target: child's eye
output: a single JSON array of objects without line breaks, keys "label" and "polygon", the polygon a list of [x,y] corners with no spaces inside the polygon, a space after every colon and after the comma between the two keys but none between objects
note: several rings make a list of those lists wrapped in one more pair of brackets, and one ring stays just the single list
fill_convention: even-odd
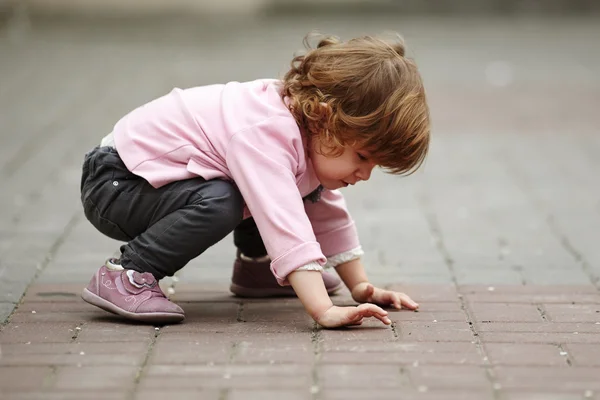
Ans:
[{"label": "child's eye", "polygon": [[357,153],[360,160],[362,161],[366,161],[367,159],[367,157],[360,153]]}]

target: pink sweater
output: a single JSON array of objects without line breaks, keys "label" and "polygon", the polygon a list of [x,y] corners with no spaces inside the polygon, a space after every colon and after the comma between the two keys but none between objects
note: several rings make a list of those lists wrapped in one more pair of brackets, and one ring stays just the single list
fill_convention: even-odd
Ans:
[{"label": "pink sweater", "polygon": [[223,179],[233,181],[241,192],[246,204],[244,215],[254,217],[272,262],[271,269],[280,284],[287,284],[286,276],[300,267],[315,261],[324,266],[327,257],[349,251],[359,246],[356,230],[340,192],[324,190],[319,202],[303,202],[302,198],[316,189],[320,184],[306,155],[304,143],[298,125],[280,97],[280,82],[276,80],[258,80],[244,83],[233,82],[225,84],[174,90],[168,94],[134,110],[117,122],[113,130],[115,145],[122,159],[130,171],[146,179],[152,186],[157,188],[171,182],[200,176],[206,179]]}]

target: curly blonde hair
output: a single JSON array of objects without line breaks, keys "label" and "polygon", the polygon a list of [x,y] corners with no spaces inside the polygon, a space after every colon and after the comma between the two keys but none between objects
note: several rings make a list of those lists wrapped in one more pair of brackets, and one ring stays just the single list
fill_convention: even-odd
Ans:
[{"label": "curly blonde hair", "polygon": [[314,36],[310,34],[303,39],[307,52],[294,58],[291,63],[291,68],[283,78],[282,95],[301,129],[310,140],[316,137],[320,139],[323,154],[334,157],[342,154],[344,145],[367,151],[371,160],[392,174],[411,174],[422,164],[428,151],[430,132],[430,120],[423,82],[414,61],[405,56],[405,45],[400,37],[393,42],[369,36],[357,38],[344,42],[333,36],[321,37],[315,49],[310,46],[310,39]]}]

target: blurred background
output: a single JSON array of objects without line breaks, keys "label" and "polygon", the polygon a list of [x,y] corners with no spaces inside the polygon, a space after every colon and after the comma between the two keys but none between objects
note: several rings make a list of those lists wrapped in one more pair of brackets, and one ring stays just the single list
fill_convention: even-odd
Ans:
[{"label": "blurred background", "polygon": [[[0,258],[5,276],[24,283],[36,273],[42,282],[87,282],[95,268],[119,246],[95,232],[82,215],[77,191],[83,154],[97,144],[119,118],[132,109],[177,87],[282,76],[306,33],[315,30],[349,39],[354,36],[395,31],[403,35],[423,74],[430,101],[433,124],[433,142],[428,160],[420,171],[407,179],[375,174],[370,182],[347,190],[348,203],[356,219],[373,280],[431,283],[597,284],[600,273],[600,182],[600,2],[593,0],[353,0],[239,0],[205,1],[179,0],[0,0]],[[189,281],[228,282],[234,251],[229,237],[183,270],[181,278]]]}]

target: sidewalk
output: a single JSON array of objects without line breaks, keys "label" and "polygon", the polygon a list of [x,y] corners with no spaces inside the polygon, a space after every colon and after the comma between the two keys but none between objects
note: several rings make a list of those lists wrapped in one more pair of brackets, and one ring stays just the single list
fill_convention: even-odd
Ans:
[{"label": "sidewalk", "polygon": [[[600,56],[592,39],[600,34],[599,20],[401,20],[379,16],[325,22],[312,19],[270,20],[236,26],[98,26],[76,25],[11,26],[0,32],[0,295],[0,399],[323,399],[510,399],[600,399],[600,187],[597,180],[600,161]],[[182,270],[175,280],[164,280],[165,290],[187,311],[185,323],[161,328],[126,323],[83,302],[78,295],[100,263],[119,245],[95,232],[83,216],[77,193],[82,155],[94,146],[122,114],[174,87],[281,75],[305,32],[313,28],[348,36],[394,29],[403,32],[425,75],[434,119],[434,142],[424,170],[404,179],[376,173],[368,183],[345,191],[358,227],[372,281],[407,292],[422,305],[420,312],[393,312],[391,328],[371,322],[355,329],[323,330],[314,325],[297,300],[244,300],[230,296],[227,289],[235,250],[229,237]],[[337,305],[352,304],[346,291],[333,299]]]}]

